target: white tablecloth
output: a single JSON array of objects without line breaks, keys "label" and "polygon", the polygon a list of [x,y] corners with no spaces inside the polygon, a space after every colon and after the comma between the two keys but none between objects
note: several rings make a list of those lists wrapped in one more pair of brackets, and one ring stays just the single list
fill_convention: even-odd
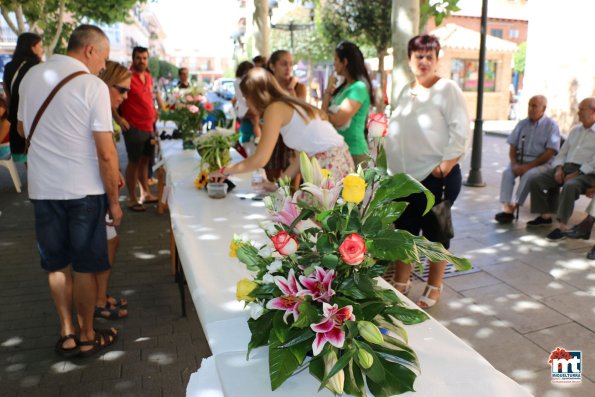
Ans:
[{"label": "white tablecloth", "polygon": [[[199,157],[195,151],[181,151],[181,141],[164,141],[162,147],[170,190],[168,201],[175,240],[190,292],[213,355],[202,362],[201,367],[191,378],[187,388],[187,397],[263,397],[267,396],[300,397],[313,395],[332,396],[326,389],[317,394],[318,381],[305,371],[289,379],[275,392],[271,392],[268,371],[268,348],[260,348],[253,351],[249,361],[245,360],[250,333],[246,323],[249,314],[235,298],[235,287],[238,280],[249,276],[249,272],[237,259],[229,257],[229,245],[234,233],[243,234],[253,239],[264,241],[264,235],[257,224],[266,219],[262,202],[239,198],[243,195],[252,193],[249,186],[249,175],[231,179],[239,186],[223,200],[209,199],[205,191],[198,191],[192,184],[198,172]],[[431,317],[424,323],[406,327],[410,344],[418,356],[422,372],[414,384],[417,396],[526,396],[531,395],[512,380],[495,369],[479,354]],[[414,306],[407,298],[399,294],[402,299]]]}]

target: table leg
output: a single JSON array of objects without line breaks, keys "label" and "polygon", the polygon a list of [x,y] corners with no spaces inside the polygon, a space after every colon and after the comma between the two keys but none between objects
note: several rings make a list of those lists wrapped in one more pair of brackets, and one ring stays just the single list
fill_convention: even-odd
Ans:
[{"label": "table leg", "polygon": [[185,278],[183,269],[180,262],[178,253],[176,247],[176,270],[175,279],[178,285],[181,301],[182,317],[186,317],[185,290],[184,292]]},{"label": "table leg", "polygon": [[164,192],[165,180],[165,171],[163,167],[160,167],[157,172],[158,182],[158,204],[157,211],[159,215],[163,214],[167,206],[167,205],[162,202],[163,192]]}]

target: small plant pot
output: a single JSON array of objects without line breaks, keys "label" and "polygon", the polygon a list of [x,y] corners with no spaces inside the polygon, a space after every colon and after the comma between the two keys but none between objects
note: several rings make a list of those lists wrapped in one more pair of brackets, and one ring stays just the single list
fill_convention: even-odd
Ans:
[{"label": "small plant pot", "polygon": [[207,188],[208,196],[211,198],[219,199],[220,198],[225,198],[227,194],[228,186],[226,183],[216,183],[212,182],[207,184]]}]

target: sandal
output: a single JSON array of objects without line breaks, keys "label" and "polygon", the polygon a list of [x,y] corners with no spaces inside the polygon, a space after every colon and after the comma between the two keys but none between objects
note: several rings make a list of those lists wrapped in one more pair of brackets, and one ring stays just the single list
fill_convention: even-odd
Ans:
[{"label": "sandal", "polygon": [[105,348],[113,344],[117,339],[118,333],[113,330],[115,329],[95,329],[95,339],[92,341],[80,341],[78,346],[92,346],[92,348],[88,350],[79,352],[78,356],[82,358],[87,358],[92,356],[100,351]]},{"label": "sandal", "polygon": [[154,196],[150,196],[147,198],[142,200],[142,203],[145,204],[151,204],[156,203],[158,202],[158,198]]},{"label": "sandal", "polygon": [[142,203],[131,203],[128,205],[128,209],[129,209],[136,212],[142,212],[146,211],[146,209]]},{"label": "sandal", "polygon": [[[123,318],[127,316],[128,314],[127,310],[121,307],[115,306],[111,306],[108,301],[104,307],[95,307],[94,317],[100,317],[106,319],[114,320]],[[122,314],[125,310],[126,312]]]},{"label": "sandal", "polygon": [[[59,338],[55,345],[55,352],[63,357],[67,358],[72,357],[80,353],[79,345],[80,347],[80,342],[73,333]],[[63,348],[63,343],[72,338],[75,342],[75,347],[71,348]]]},{"label": "sandal", "polygon": [[411,280],[407,280],[407,282],[406,283],[400,282],[398,282],[393,279],[392,278],[389,282],[395,289],[403,294],[403,295],[407,296],[409,293],[411,289],[412,285]]},{"label": "sandal", "polygon": [[112,306],[124,308],[128,306],[128,301],[124,298],[118,298],[111,296],[108,294],[106,297],[107,302]]},{"label": "sandal", "polygon": [[441,293],[443,289],[443,286],[437,287],[427,284],[423,294],[416,303],[420,308],[426,309],[432,307],[438,302],[439,298],[437,299],[433,299],[429,298],[430,293],[435,290],[439,291]]}]

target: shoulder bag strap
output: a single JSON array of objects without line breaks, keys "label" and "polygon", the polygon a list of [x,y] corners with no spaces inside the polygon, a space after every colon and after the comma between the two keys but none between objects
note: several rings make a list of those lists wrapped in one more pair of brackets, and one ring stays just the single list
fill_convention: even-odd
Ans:
[{"label": "shoulder bag strap", "polygon": [[27,153],[33,134],[40,119],[46,109],[54,97],[61,88],[71,80],[76,77],[83,74],[87,74],[87,71],[77,71],[67,76],[61,81],[57,85],[50,93],[39,109],[34,119],[28,136],[26,142],[25,153]]},{"label": "shoulder bag strap", "polygon": [[14,89],[14,85],[20,71],[27,61],[25,59],[19,66],[13,76],[10,86],[10,93],[11,97],[15,95],[13,95]]}]

